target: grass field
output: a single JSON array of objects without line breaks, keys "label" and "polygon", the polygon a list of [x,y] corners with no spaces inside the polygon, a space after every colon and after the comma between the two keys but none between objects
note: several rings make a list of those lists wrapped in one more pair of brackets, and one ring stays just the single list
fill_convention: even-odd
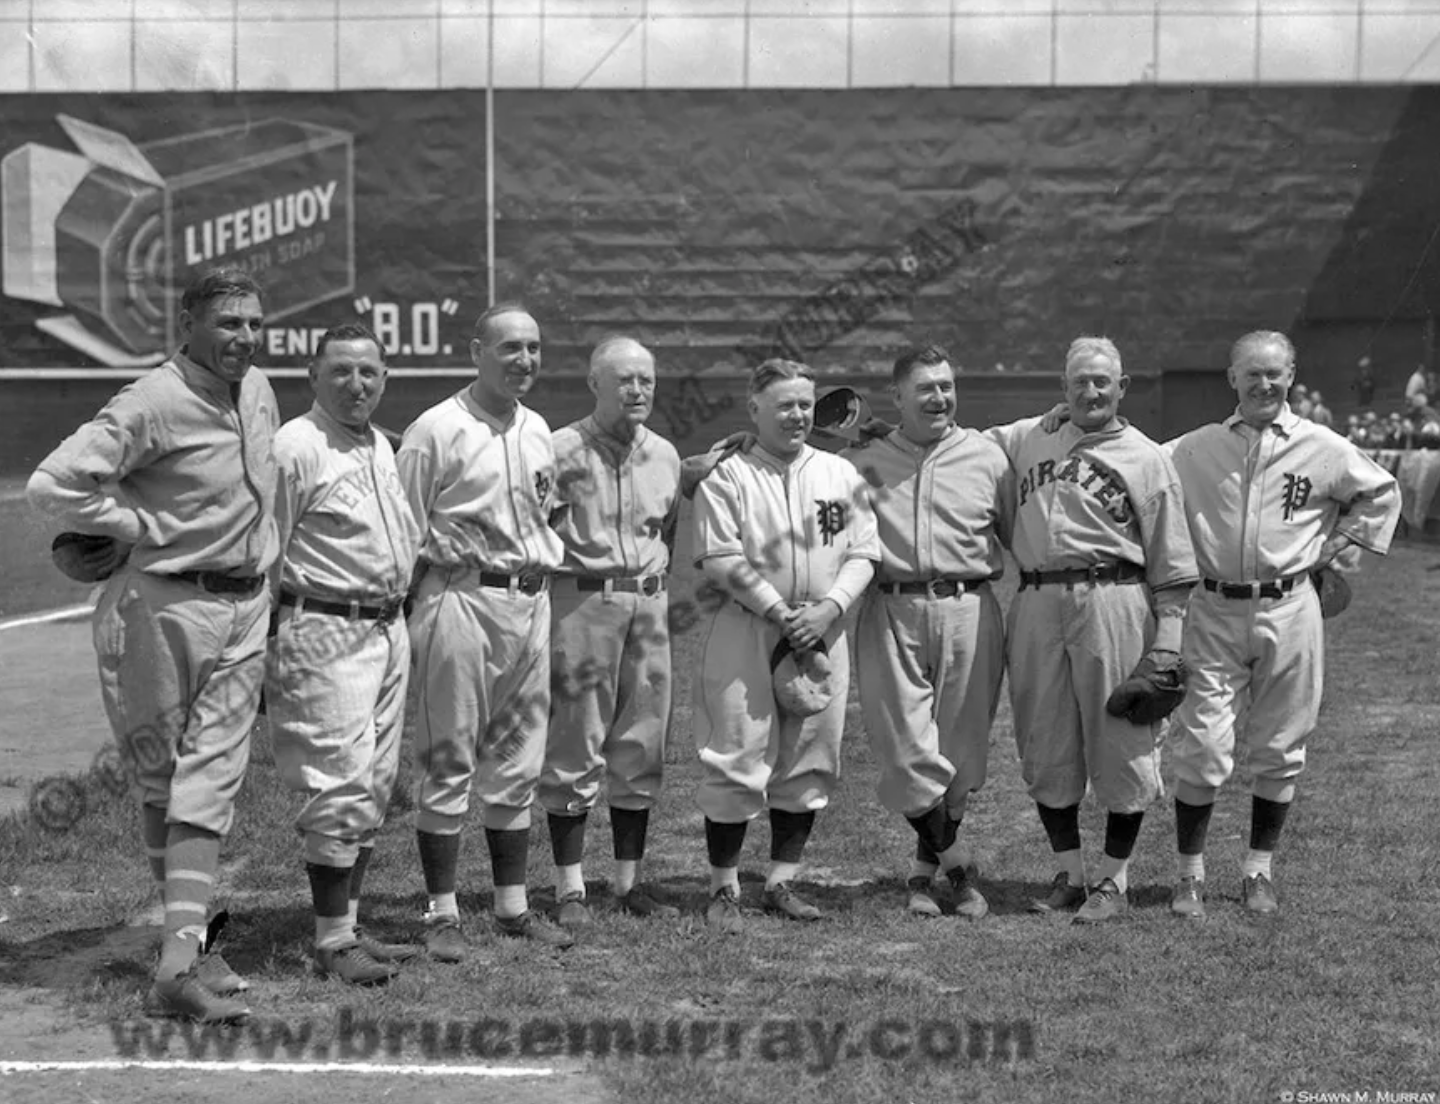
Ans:
[{"label": "grass field", "polygon": [[[687,911],[679,923],[640,923],[608,909],[608,825],[603,811],[592,816],[587,868],[599,922],[563,955],[499,941],[490,928],[488,868],[478,825],[465,836],[461,904],[476,956],[461,967],[422,962],[383,992],[354,992],[308,971],[310,919],[290,796],[279,787],[262,722],[236,831],[227,844],[221,897],[233,914],[226,955],[253,980],[251,1029],[167,1041],[171,1058],[203,1043],[208,1055],[345,1056],[339,1011],[349,1010],[352,1054],[373,1021],[379,1059],[476,1060],[474,1036],[505,1062],[576,1058],[625,1101],[916,1101],[1318,1100],[1314,1093],[1440,1091],[1440,855],[1433,821],[1440,729],[1440,550],[1401,545],[1387,561],[1369,561],[1351,609],[1330,629],[1327,694],[1309,764],[1275,865],[1282,914],[1254,920],[1239,906],[1239,863],[1248,826],[1248,798],[1240,784],[1223,791],[1210,837],[1210,919],[1199,925],[1173,919],[1166,908],[1173,871],[1173,818],[1167,798],[1145,822],[1132,871],[1132,913],[1093,931],[1023,912],[1054,872],[1042,832],[1020,782],[1007,708],[992,731],[991,779],[967,818],[993,914],[980,924],[913,920],[902,914],[904,864],[914,844],[910,828],[875,802],[875,766],[852,704],[841,787],[813,836],[800,888],[830,914],[823,924],[801,927],[748,911],[743,937],[713,936],[701,920],[706,872],[688,708],[697,629],[676,641],[677,703],[664,800],[654,819],[647,877]],[[21,887],[0,945],[0,976],[10,985],[41,988],[66,1022],[113,1031],[142,1056],[161,1050],[161,1023],[143,1018],[153,932],[121,926],[149,899],[135,809],[89,778],[87,815],[64,834],[13,817],[0,823],[2,881]],[[411,932],[425,900],[415,850],[408,767],[370,875],[366,920],[390,936]],[[757,907],[769,831],[760,823],[750,832],[742,872],[746,904]],[[550,901],[549,841],[542,824],[532,831],[531,900]],[[610,1034],[611,1054],[598,1056],[594,1023],[630,1020],[638,1035]],[[1086,856],[1098,855],[1103,815],[1085,803]],[[146,1085],[139,1080],[107,1100],[140,1098]],[[447,1054],[446,1025],[470,1032]],[[690,592],[687,567],[674,595]],[[281,1026],[297,1036],[276,1045]]]}]

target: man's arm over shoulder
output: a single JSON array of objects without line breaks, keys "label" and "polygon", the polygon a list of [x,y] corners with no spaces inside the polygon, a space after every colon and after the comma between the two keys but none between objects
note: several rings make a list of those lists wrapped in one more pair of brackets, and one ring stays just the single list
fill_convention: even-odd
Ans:
[{"label": "man's arm over shoulder", "polygon": [[999,446],[1013,462],[1019,448],[1027,436],[1038,428],[1043,420],[1043,415],[1023,418],[1006,424],[992,426],[980,432]]}]

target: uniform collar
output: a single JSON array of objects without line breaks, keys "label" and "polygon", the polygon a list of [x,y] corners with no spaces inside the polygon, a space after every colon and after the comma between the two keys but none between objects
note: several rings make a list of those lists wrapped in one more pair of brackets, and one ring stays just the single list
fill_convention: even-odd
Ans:
[{"label": "uniform collar", "polygon": [[928,445],[917,444],[904,435],[903,431],[897,427],[888,437],[897,449],[912,457],[918,458],[950,448],[962,440],[968,431],[952,423],[938,439]]},{"label": "uniform collar", "polygon": [[632,440],[623,440],[606,430],[593,413],[583,419],[581,423],[583,430],[599,444],[609,449],[619,458],[623,458],[642,445],[649,431],[647,427],[641,424]]},{"label": "uniform collar", "polygon": [[1117,424],[1114,429],[1101,431],[1091,431],[1081,430],[1068,420],[1063,424],[1058,432],[1069,436],[1068,444],[1072,446],[1088,439],[1102,440],[1115,438],[1127,431],[1130,427],[1130,423],[1122,416],[1117,416]]},{"label": "uniform collar", "polygon": [[486,411],[472,396],[468,384],[457,396],[462,406],[476,418],[491,428],[497,434],[502,434],[521,424],[527,411],[525,404],[517,403],[512,417],[508,420],[503,420]]},{"label": "uniform collar", "polygon": [[[231,389],[241,386],[240,380],[233,383],[220,377],[215,373],[189,358],[186,352],[183,348],[171,358],[182,377],[190,386],[204,394],[229,402],[234,402],[238,392]],[[253,366],[245,373],[255,370]]]},{"label": "uniform collar", "polygon": [[[1291,408],[1288,402],[1283,403],[1281,412],[1268,428],[1272,428],[1283,437],[1291,437],[1302,419]],[[1227,429],[1234,430],[1239,427],[1248,425],[1242,418],[1238,405],[1236,409],[1223,423]]]},{"label": "uniform collar", "polygon": [[338,421],[316,400],[312,402],[311,413],[318,424],[358,443],[373,444],[375,431],[372,423],[368,424],[363,431],[357,430]]},{"label": "uniform collar", "polygon": [[750,450],[750,454],[754,456],[770,467],[781,472],[798,467],[806,461],[815,451],[813,447],[807,444],[803,445],[799,454],[792,461],[787,461],[770,452],[757,442]]}]

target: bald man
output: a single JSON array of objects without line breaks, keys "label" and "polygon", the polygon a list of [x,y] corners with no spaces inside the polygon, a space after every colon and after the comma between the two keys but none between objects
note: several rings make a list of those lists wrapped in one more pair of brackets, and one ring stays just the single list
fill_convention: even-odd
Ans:
[{"label": "bald man", "polygon": [[680,458],[672,444],[644,425],[652,412],[656,385],[655,361],[650,352],[630,337],[602,339],[591,355],[588,382],[596,401],[592,414],[554,433],[557,502],[550,520],[563,545],[563,559],[552,584],[551,716],[538,799],[547,812],[556,872],[557,921],[568,929],[590,922],[582,864],[585,826],[604,782],[609,805],[615,866],[612,890],[621,910],[637,916],[678,916],[678,909],[657,901],[638,881],[651,811],[658,799],[671,699],[671,657],[668,627],[668,577],[680,492]]},{"label": "bald man", "polygon": [[415,827],[428,898],[426,946],[432,958],[457,963],[467,956],[457,901],[460,838],[473,789],[480,800],[494,883],[494,916],[499,933],[559,948],[571,946],[572,937],[529,906],[526,881],[531,814],[543,764],[550,691],[550,574],[561,560],[560,540],[548,524],[556,475],[551,433],[543,418],[523,404],[541,370],[541,336],[537,321],[518,303],[490,307],[477,320],[469,351],[477,373],[471,385],[425,412],[408,428],[396,457],[398,473],[423,537],[409,622],[416,690],[415,757],[420,776]]}]

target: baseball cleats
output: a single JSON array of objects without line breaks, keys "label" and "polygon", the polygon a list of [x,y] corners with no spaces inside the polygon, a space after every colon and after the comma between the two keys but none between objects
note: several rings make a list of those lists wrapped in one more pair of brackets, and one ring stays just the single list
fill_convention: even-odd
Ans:
[{"label": "baseball cleats", "polygon": [[1079,908],[1086,899],[1085,889],[1080,886],[1072,886],[1069,882],[1069,877],[1063,870],[1053,877],[1049,894],[1045,898],[1032,900],[1028,908],[1029,912],[1035,914],[1048,914],[1073,911]]},{"label": "baseball cleats", "polygon": [[243,1024],[251,1017],[251,1010],[243,1000],[215,993],[200,981],[196,968],[192,967],[172,979],[154,981],[151,993],[159,1012],[164,1015],[181,1018],[204,1024]]},{"label": "baseball cleats", "polygon": [[932,894],[931,879],[927,877],[917,876],[909,879],[907,883],[909,894],[906,910],[911,915],[926,918],[938,917],[942,915],[942,909]]},{"label": "baseball cleats", "polygon": [[977,920],[986,916],[989,911],[988,902],[971,883],[970,868],[958,867],[947,872],[947,877],[951,884],[954,907],[956,915],[971,920]]},{"label": "baseball cleats", "polygon": [[1205,918],[1204,895],[1204,881],[1192,876],[1185,876],[1180,879],[1173,891],[1170,904],[1170,912],[1183,917],[1199,920]]},{"label": "baseball cleats", "polygon": [[636,885],[627,893],[617,899],[620,909],[630,915],[645,918],[673,919],[679,917],[681,911],[674,906],[659,901],[645,888]]},{"label": "baseball cleats", "polygon": [[794,892],[788,883],[779,883],[773,887],[765,890],[762,901],[765,912],[782,915],[790,919],[803,922],[814,922],[821,918],[821,911]]},{"label": "baseball cleats", "polygon": [[1279,910],[1278,900],[1269,878],[1262,874],[1245,877],[1243,884],[1243,893],[1244,905],[1247,910],[1258,915],[1272,915]]},{"label": "baseball cleats", "polygon": [[1108,921],[1128,910],[1128,899],[1126,893],[1120,890],[1112,879],[1104,877],[1098,885],[1093,888],[1071,922],[1079,924],[1090,924]]},{"label": "baseball cleats", "polygon": [[250,989],[249,982],[236,972],[215,948],[219,937],[229,921],[228,910],[221,909],[209,922],[194,969],[199,982],[218,996],[229,996]]},{"label": "baseball cleats", "polygon": [[713,892],[706,913],[707,925],[724,934],[739,934],[743,929],[743,921],[741,916],[738,892],[735,887],[726,885]]},{"label": "baseball cleats", "polygon": [[558,897],[555,922],[565,929],[587,927],[594,921],[584,894],[579,892],[570,892]]},{"label": "baseball cleats", "polygon": [[573,936],[532,909],[526,911],[517,917],[510,918],[496,917],[496,926],[501,934],[514,938],[524,938],[548,947],[559,949],[569,948],[574,942]]},{"label": "baseball cleats", "polygon": [[423,948],[414,944],[387,943],[369,936],[357,925],[353,930],[358,944],[371,958],[380,963],[404,963],[418,956]]},{"label": "baseball cleats", "polygon": [[399,974],[398,969],[392,964],[377,962],[358,942],[337,948],[318,949],[315,956],[317,971],[327,977],[336,977],[348,984],[360,986],[373,986],[387,983]]},{"label": "baseball cleats", "polygon": [[424,940],[425,949],[429,957],[441,962],[456,963],[463,961],[467,956],[467,947],[457,918],[441,915],[428,920]]}]

